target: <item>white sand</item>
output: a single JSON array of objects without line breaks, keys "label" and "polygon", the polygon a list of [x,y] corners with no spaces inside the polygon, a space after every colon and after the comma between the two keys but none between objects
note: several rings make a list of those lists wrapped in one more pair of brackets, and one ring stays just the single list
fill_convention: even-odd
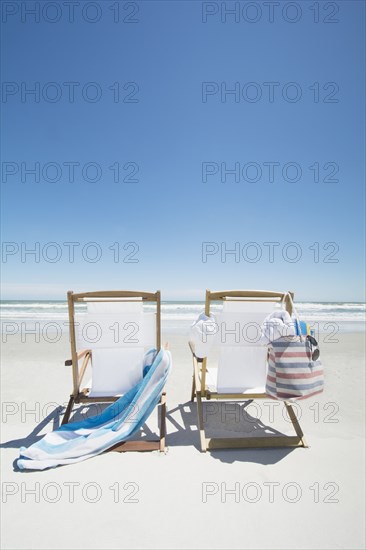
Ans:
[{"label": "white sand", "polygon": [[[71,388],[71,372],[63,363],[69,355],[68,341],[52,344],[16,341],[14,336],[3,346],[2,377],[2,549],[178,548],[281,549],[293,548],[306,549],[364,548],[364,338],[362,334],[340,334],[338,343],[322,344],[322,359],[326,369],[326,392],[319,398],[301,403],[301,424],[310,445],[310,449],[280,450],[230,450],[204,454],[199,452],[195,405],[190,404],[191,360],[185,337],[168,336],[175,367],[168,384],[168,409],[172,411],[168,420],[168,453],[108,453],[78,464],[42,472],[17,472],[12,469],[20,446],[28,444],[57,425],[56,405],[65,403]],[[280,406],[275,408],[275,427],[288,429]],[[226,428],[233,433],[242,428],[233,416],[226,419]],[[259,413],[265,422],[267,408],[261,403]],[[251,429],[256,423],[245,423],[243,431]],[[212,424],[221,422],[217,415]],[[71,483],[75,491],[72,499]]]}]

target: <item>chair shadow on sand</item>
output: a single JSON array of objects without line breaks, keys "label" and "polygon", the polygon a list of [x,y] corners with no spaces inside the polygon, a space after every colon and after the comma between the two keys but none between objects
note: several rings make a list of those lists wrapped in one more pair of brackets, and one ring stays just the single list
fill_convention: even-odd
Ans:
[{"label": "chair shadow on sand", "polygon": [[[252,401],[248,401],[238,405],[238,413],[231,417],[226,410],[224,423],[222,419],[222,411],[223,403],[218,403],[214,415],[211,410],[208,416],[207,436],[216,436],[215,431],[219,430],[222,437],[230,437],[233,433],[249,437],[254,435],[270,437],[284,434],[266,425],[259,419],[249,414],[245,409]],[[166,411],[167,427],[167,444],[172,451],[176,447],[193,447],[201,454],[200,447],[199,432],[197,426],[197,409],[195,403],[189,401]],[[245,449],[224,449],[207,451],[212,457],[225,463],[244,462],[251,462],[265,465],[274,464],[283,459],[295,449],[291,448],[264,448],[260,449],[249,448]],[[58,406],[36,425],[34,429],[25,437],[8,441],[0,444],[0,448],[13,448],[28,447],[38,441],[45,435],[40,433],[51,423],[53,428],[46,431],[52,431],[58,429],[61,425],[64,406]],[[79,405],[69,422],[76,422],[100,414],[109,404]],[[139,441],[156,437],[156,433],[145,423],[139,431],[134,435],[133,439]],[[18,469],[14,460],[14,468]],[[240,419],[238,423],[238,414]]]},{"label": "chair shadow on sand", "polygon": [[[207,415],[206,436],[211,437],[233,437],[233,431],[235,436],[244,437],[260,436],[269,438],[285,434],[266,425],[259,419],[247,412],[246,408],[253,400],[249,400],[240,404],[236,403],[238,409],[231,415],[226,410],[223,417],[223,407],[225,403],[212,402],[215,406],[215,412],[210,411]],[[171,449],[177,446],[194,446],[200,453],[200,439],[197,424],[197,409],[195,403],[189,401],[167,411],[167,444]],[[207,451],[206,454],[225,463],[244,462],[251,462],[266,465],[277,463],[296,449],[292,448],[243,448],[241,449],[224,449]],[[204,415],[207,404],[204,403]],[[174,433],[170,427],[176,428]]]},{"label": "chair shadow on sand", "polygon": [[52,423],[52,430],[48,431],[53,431],[59,428],[61,423],[60,416],[64,409],[62,406],[58,406],[53,410],[35,426],[31,433],[24,437],[18,439],[10,440],[4,443],[0,443],[0,448],[13,448],[28,447],[43,438],[45,434],[39,434],[43,429],[51,423]]}]

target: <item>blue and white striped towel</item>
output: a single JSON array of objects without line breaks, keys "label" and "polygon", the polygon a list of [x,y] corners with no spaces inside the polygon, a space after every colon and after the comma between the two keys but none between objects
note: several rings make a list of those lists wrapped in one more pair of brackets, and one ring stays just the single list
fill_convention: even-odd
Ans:
[{"label": "blue and white striped towel", "polygon": [[155,349],[151,349],[144,357],[143,379],[124,395],[98,415],[81,421],[67,424],[48,434],[41,440],[35,443],[28,448],[22,447],[17,464],[21,470],[25,469],[42,470],[58,466],[82,461],[99,454],[119,442],[125,441],[133,436],[145,422],[152,412],[159,401],[171,367],[171,352],[161,349],[157,354]]}]

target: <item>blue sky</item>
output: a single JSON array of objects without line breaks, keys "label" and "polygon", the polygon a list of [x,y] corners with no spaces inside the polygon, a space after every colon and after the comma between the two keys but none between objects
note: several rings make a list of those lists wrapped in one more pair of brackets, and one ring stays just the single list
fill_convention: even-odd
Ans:
[{"label": "blue sky", "polygon": [[[2,73],[2,279],[4,299],[63,299],[68,289],[83,290],[114,288],[152,290],[160,288],[165,299],[201,299],[205,289],[254,288],[294,290],[299,300],[364,300],[364,2],[297,2],[276,4],[272,23],[265,2],[238,2],[239,12],[231,16],[220,10],[235,8],[235,2],[164,1],[116,2],[75,3],[73,23],[65,4],[41,2],[38,22],[28,11],[36,2],[3,2]],[[25,170],[38,167],[39,181]],[[39,97],[24,92],[32,87],[39,90]],[[70,242],[74,242],[74,261],[70,262]],[[119,181],[113,181],[114,176],[117,163],[120,169]],[[115,11],[118,3],[120,20],[114,23]],[[274,182],[268,178],[270,164],[274,171]],[[237,167],[236,177],[223,172]],[[70,175],[70,163],[74,163],[74,179]],[[68,93],[73,85],[74,101]],[[237,253],[224,255],[233,248]]]}]

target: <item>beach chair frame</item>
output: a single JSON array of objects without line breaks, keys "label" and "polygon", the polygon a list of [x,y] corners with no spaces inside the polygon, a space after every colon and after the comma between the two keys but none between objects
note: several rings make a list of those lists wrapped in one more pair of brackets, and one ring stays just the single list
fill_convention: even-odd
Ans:
[{"label": "beach chair frame", "polygon": [[[193,360],[193,374],[191,398],[192,403],[196,397],[197,407],[197,414],[201,451],[229,448],[262,448],[285,447],[308,447],[302,430],[293,408],[289,402],[283,401],[296,435],[294,436],[278,435],[257,437],[227,438],[210,438],[206,437],[203,412],[203,403],[212,399],[242,401],[261,399],[273,399],[265,393],[225,393],[211,392],[206,385],[207,358],[197,358],[191,343],[189,343]],[[210,307],[212,302],[221,302],[233,299],[237,301],[261,301],[282,302],[291,316],[292,310],[292,305],[288,297],[288,292],[279,292],[259,290],[246,290],[214,291],[206,290],[205,309],[205,315],[210,316]],[[293,299],[294,293],[290,292]]]},{"label": "beach chair frame", "polygon": [[[88,349],[77,351],[76,342],[75,317],[75,303],[92,301],[105,302],[111,301],[136,302],[151,302],[156,304],[156,348],[159,352],[161,345],[161,294],[159,290],[154,293],[138,291],[111,290],[80,293],[75,293],[71,290],[67,294],[71,352],[71,359],[65,360],[65,366],[72,366],[73,389],[63,417],[62,425],[68,423],[75,404],[104,403],[111,403],[117,400],[117,396],[88,397],[89,388],[82,388],[82,383],[85,372],[92,357],[92,350]],[[163,392],[158,406],[159,440],[128,441],[120,443],[109,449],[120,452],[131,451],[150,451],[154,450],[165,451],[166,424],[166,392]],[[80,367],[78,363],[83,359]]]}]

